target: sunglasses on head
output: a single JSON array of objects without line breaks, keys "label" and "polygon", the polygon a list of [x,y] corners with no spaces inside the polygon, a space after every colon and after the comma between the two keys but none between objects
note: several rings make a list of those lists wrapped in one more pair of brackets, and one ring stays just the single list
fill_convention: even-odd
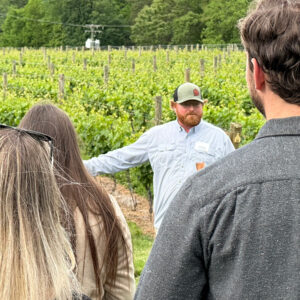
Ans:
[{"label": "sunglasses on head", "polygon": [[30,130],[14,127],[3,124],[0,124],[0,129],[12,129],[17,131],[17,132],[29,134],[28,135],[38,141],[43,141],[48,143],[50,147],[50,159],[52,166],[53,164],[53,139],[49,136],[45,134],[38,132]]}]

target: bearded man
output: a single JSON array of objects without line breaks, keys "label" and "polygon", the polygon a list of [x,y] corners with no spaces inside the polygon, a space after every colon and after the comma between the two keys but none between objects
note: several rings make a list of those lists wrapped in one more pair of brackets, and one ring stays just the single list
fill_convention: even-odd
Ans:
[{"label": "bearded man", "polygon": [[154,175],[153,180],[154,199],[153,203],[154,213],[154,226],[157,232],[165,212],[176,194],[186,179],[200,168],[204,168],[233,151],[234,148],[228,136],[219,128],[202,120],[204,100],[202,99],[200,89],[197,85],[190,83],[184,83],[177,88],[174,93],[173,99],[170,104],[171,108],[177,116],[177,120],[156,126],[145,132],[135,143],[99,156],[83,162],[89,171],[93,176],[103,173],[110,174],[133,167],[137,166],[145,162],[149,161],[152,167]]}]

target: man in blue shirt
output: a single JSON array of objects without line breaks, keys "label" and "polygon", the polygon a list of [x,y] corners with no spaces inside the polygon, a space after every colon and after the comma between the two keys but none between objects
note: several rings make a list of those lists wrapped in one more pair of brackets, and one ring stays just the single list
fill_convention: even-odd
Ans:
[{"label": "man in blue shirt", "polygon": [[154,226],[157,231],[166,210],[185,180],[199,169],[209,165],[218,159],[235,150],[228,136],[219,128],[203,120],[202,119],[204,101],[201,96],[200,88],[196,85],[191,83],[183,83],[174,91],[174,98],[171,102],[171,107],[178,119],[165,124],[154,127],[144,133],[135,143],[88,160],[84,162],[85,166],[93,176],[102,173],[110,174],[133,167],[137,166],[149,160],[152,167],[154,175],[153,181],[154,195],[153,207],[154,209]]}]

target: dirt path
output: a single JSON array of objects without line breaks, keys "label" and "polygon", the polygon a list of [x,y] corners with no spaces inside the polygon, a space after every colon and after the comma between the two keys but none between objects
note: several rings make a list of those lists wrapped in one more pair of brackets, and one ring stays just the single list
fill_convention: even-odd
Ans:
[{"label": "dirt path", "polygon": [[132,209],[133,203],[131,195],[129,190],[125,187],[120,184],[115,185],[113,180],[107,177],[103,176],[98,176],[97,179],[109,194],[113,195],[119,204],[124,214],[126,219],[131,221],[135,223],[142,229],[143,233],[154,237],[155,233],[153,225],[153,219],[149,212],[149,203],[147,199],[139,195],[134,193],[133,196],[137,203],[135,211]]}]

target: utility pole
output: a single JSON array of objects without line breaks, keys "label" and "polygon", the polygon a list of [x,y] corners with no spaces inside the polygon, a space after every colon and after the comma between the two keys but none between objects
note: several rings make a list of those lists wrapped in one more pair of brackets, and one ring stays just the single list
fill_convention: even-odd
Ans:
[{"label": "utility pole", "polygon": [[[104,26],[102,25],[88,24],[83,27],[85,27],[89,29],[90,30],[85,30],[85,32],[89,32],[91,33],[91,37],[92,49],[94,49],[95,43],[94,39],[95,33],[102,33],[102,31],[104,28]],[[102,30],[98,30],[98,28],[99,28],[102,27]]]}]

